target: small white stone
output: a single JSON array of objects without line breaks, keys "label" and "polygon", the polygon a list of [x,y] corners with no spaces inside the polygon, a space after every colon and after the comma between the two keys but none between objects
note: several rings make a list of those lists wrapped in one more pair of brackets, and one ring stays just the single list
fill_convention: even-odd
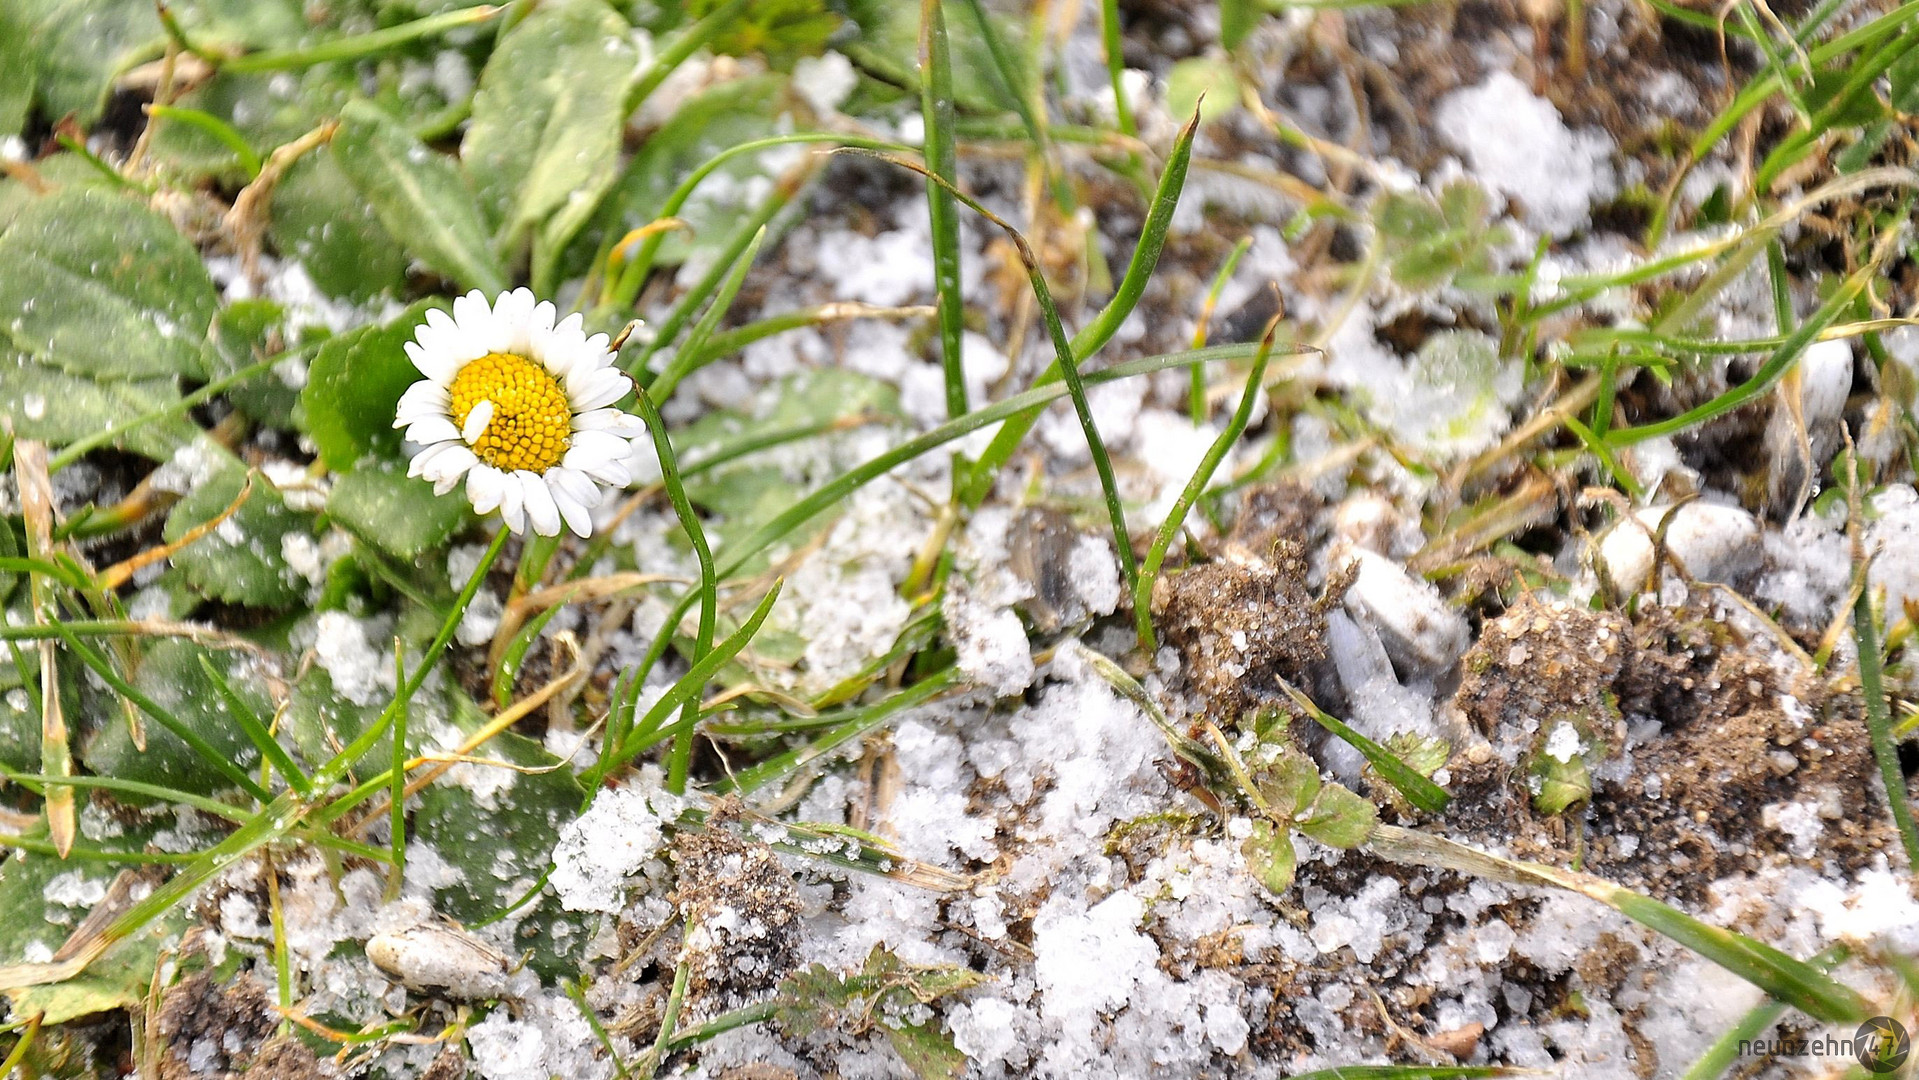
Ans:
[{"label": "small white stone", "polygon": [[376,934],[367,941],[364,952],[377,969],[413,990],[437,994],[456,1000],[476,1000],[500,996],[504,992],[512,964],[509,958],[481,940],[457,928],[439,924],[423,924],[395,933]]},{"label": "small white stone", "polygon": [[1670,518],[1665,530],[1665,547],[1670,556],[1676,558],[1697,581],[1727,583],[1756,570],[1762,557],[1759,525],[1749,513],[1736,507],[1693,501],[1675,509],[1670,506],[1648,507],[1611,528],[1599,543],[1599,556],[1616,587],[1629,593],[1647,586],[1653,563],[1654,541],[1662,522]]}]

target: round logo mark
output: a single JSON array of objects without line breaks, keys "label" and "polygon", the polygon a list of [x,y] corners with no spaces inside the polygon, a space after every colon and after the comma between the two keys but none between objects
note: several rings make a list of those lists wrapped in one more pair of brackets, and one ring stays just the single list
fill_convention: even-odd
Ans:
[{"label": "round logo mark", "polygon": [[1898,1021],[1886,1016],[1879,1016],[1868,1020],[1857,1029],[1854,1039],[1855,1057],[1868,1072],[1876,1074],[1889,1074],[1899,1069],[1907,1062],[1911,1047],[1908,1033]]}]

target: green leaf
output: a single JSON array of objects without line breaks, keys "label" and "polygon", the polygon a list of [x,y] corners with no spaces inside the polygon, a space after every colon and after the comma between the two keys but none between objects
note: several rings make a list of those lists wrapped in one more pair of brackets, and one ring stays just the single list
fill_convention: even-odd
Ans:
[{"label": "green leaf", "polygon": [[[172,556],[172,561],[200,593],[216,601],[277,610],[298,602],[304,594],[304,581],[287,564],[281,552],[284,536],[309,527],[306,517],[288,509],[278,492],[262,477],[254,477],[251,494],[231,517]],[[240,493],[247,480],[247,470],[218,447],[203,442],[203,452],[221,456],[211,475],[197,484],[170,512],[162,535],[169,544],[180,540],[188,531],[219,516]]]},{"label": "green leaf", "polygon": [[[114,864],[20,852],[0,864],[0,906],[10,917],[0,921],[0,963],[13,964],[58,947],[87,914],[90,907],[57,903],[48,899],[49,885],[62,878],[58,895],[92,897],[94,889],[105,895],[124,868]],[[173,943],[192,916],[181,906],[109,948],[80,975],[58,983],[8,990],[13,1017],[38,1016],[42,1025],[54,1025],[142,1003],[149,988],[162,948]],[[130,838],[120,838],[115,845],[126,847]]]},{"label": "green leaf", "polygon": [[937,1017],[919,1024],[910,1024],[903,1021],[882,1021],[881,1026],[893,1048],[921,1080],[955,1080],[965,1073],[968,1057],[955,1046],[951,1037],[942,1031]]},{"label": "green leaf", "polygon": [[351,471],[360,459],[370,453],[389,458],[398,456],[402,437],[392,426],[399,398],[421,376],[403,350],[429,307],[445,307],[443,300],[426,300],[414,304],[386,324],[359,327],[322,343],[309,367],[307,384],[301,394],[307,429],[323,462],[333,471]]},{"label": "green leaf", "polygon": [[1464,180],[1453,182],[1442,190],[1437,200],[1421,192],[1394,192],[1383,197],[1375,209],[1375,220],[1382,239],[1382,246],[1394,279],[1404,287],[1417,290],[1435,289],[1465,272],[1484,272],[1490,268],[1490,246],[1502,242],[1503,232],[1488,227],[1489,213],[1486,196],[1480,188]]},{"label": "green leaf", "polygon": [[[342,66],[327,66],[294,73],[236,73],[223,71],[182,95],[174,105],[204,113],[232,128],[262,158],[273,148],[295,140],[338,114],[358,92],[350,70]],[[159,120],[148,148],[153,159],[184,182],[214,180],[239,186],[251,178],[232,148],[205,127],[170,119]],[[312,161],[325,159],[326,155],[308,155],[297,162],[285,180],[309,168]],[[274,192],[275,209],[293,202],[283,191]]]},{"label": "green leaf", "polygon": [[[230,713],[228,705],[201,663],[202,657],[217,667],[237,696],[258,715],[271,716],[275,707],[240,653],[210,650],[183,638],[159,639],[148,648],[129,682],[234,764],[250,770],[258,764],[260,753]],[[82,760],[95,774],[159,785],[206,796],[235,786],[233,781],[207,763],[187,742],[149,718],[144,751],[134,745],[126,723],[117,719],[117,709],[100,714],[115,719],[102,725],[82,752]]]},{"label": "green leaf", "polygon": [[[553,770],[539,773],[516,773],[500,767],[487,767],[472,790],[445,777],[421,792],[408,835],[411,843],[427,845],[460,872],[458,879],[434,890],[434,908],[462,922],[477,922],[506,907],[528,890],[548,867],[559,829],[576,817],[585,793],[559,760],[535,742],[509,732],[493,737],[480,753],[524,767]],[[522,911],[517,949],[532,951],[527,964],[547,979],[579,973],[579,959],[593,932],[587,916],[563,910],[557,895],[548,889],[541,901]],[[486,720],[470,702],[463,699],[452,724],[467,732]]]},{"label": "green leaf", "polygon": [[30,48],[39,62],[38,91],[44,114],[55,120],[71,113],[82,127],[89,127],[100,118],[113,79],[123,70],[142,60],[159,58],[165,34],[150,0],[27,0],[25,17],[35,21]]},{"label": "green leaf", "polygon": [[[723,82],[688,98],[645,142],[605,203],[611,228],[619,235],[653,221],[677,186],[690,173],[729,147],[779,134],[782,126],[785,77],[763,75]],[[716,253],[723,248],[736,223],[752,210],[752,181],[765,175],[757,154],[745,154],[721,166],[694,193],[677,215],[690,229],[666,234],[655,258],[656,265],[677,265],[696,250]]]},{"label": "green leaf", "polygon": [[277,251],[300,262],[318,289],[330,295],[362,302],[381,295],[399,295],[404,285],[408,256],[383,227],[377,215],[350,185],[333,155],[311,155],[295,163],[275,188],[268,235]]},{"label": "green leaf", "polygon": [[468,517],[464,496],[456,492],[437,497],[427,481],[407,477],[404,463],[382,458],[339,477],[328,499],[328,514],[360,538],[401,559],[411,560],[442,545]]},{"label": "green leaf", "polygon": [[18,135],[24,127],[37,80],[37,65],[29,37],[25,7],[0,3],[0,71],[7,72],[7,77],[0,80],[0,138]]},{"label": "green leaf", "polygon": [[[843,8],[860,29],[859,37],[838,47],[857,65],[897,86],[918,89],[919,4],[884,0],[849,0]],[[964,111],[997,113],[1014,111],[1015,104],[998,78],[991,49],[973,19],[950,19],[949,31],[955,103]],[[983,8],[985,15],[996,20],[995,32],[1008,55],[1024,55],[1026,37],[1018,23]]]},{"label": "green leaf", "polygon": [[207,331],[219,300],[198,253],[167,220],[125,195],[93,187],[66,188],[27,203],[0,241],[0,323],[17,348],[71,373],[109,381],[181,375],[204,379],[207,375]]},{"label": "green leaf", "polygon": [[1259,819],[1252,822],[1252,833],[1242,842],[1241,851],[1262,884],[1274,894],[1283,894],[1293,882],[1298,858],[1288,830],[1277,826],[1271,821]]},{"label": "green leaf", "polygon": [[1377,824],[1377,811],[1372,803],[1339,784],[1328,784],[1322,788],[1308,813],[1295,821],[1298,830],[1327,845],[1344,849],[1356,848],[1371,836]]},{"label": "green leaf", "polygon": [[1219,0],[1220,41],[1223,46],[1229,50],[1237,48],[1254,29],[1263,12],[1256,0]]},{"label": "green leaf", "polygon": [[[102,381],[68,373],[0,344],[0,415],[10,418],[18,435],[58,445],[74,442],[181,397],[173,377],[111,381]],[[164,460],[198,435],[199,429],[182,417],[135,428],[118,441],[128,449],[154,460]]]},{"label": "green leaf", "polygon": [[477,288],[491,296],[505,290],[508,274],[491,249],[473,191],[452,159],[430,150],[399,121],[365,100],[354,100],[343,109],[341,126],[330,144],[330,152],[351,185],[370,206],[388,233],[427,266],[467,287]]},{"label": "green leaf", "polygon": [[1171,115],[1182,120],[1191,116],[1195,108],[1199,109],[1202,122],[1214,120],[1229,114],[1238,107],[1240,90],[1237,77],[1230,63],[1222,58],[1201,56],[1184,59],[1175,63],[1167,76],[1166,99],[1167,109]]},{"label": "green leaf", "polygon": [[626,88],[636,75],[637,56],[628,39],[631,27],[600,0],[569,0],[543,4],[503,37],[482,74],[461,156],[487,220],[494,226],[496,247],[513,262],[531,236],[536,291],[550,291],[552,271],[569,241],[590,218],[615,179],[621,144]]}]

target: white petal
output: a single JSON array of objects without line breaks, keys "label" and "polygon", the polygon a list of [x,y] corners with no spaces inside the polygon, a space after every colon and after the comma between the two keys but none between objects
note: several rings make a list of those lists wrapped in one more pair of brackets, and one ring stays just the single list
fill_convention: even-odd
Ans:
[{"label": "white petal", "polygon": [[562,493],[586,509],[599,505],[604,497],[600,488],[582,472],[563,465],[549,469],[543,476],[555,494],[556,501]]},{"label": "white petal", "polygon": [[452,358],[446,350],[412,342],[405,342],[403,347],[416,369],[433,383],[443,385],[450,381],[462,363]]},{"label": "white petal", "polygon": [[[582,539],[592,536],[592,518],[588,508],[580,504],[567,493],[556,488],[551,494],[558,511],[571,531]],[[547,475],[552,475],[552,469]]]},{"label": "white petal", "polygon": [[543,332],[549,332],[554,329],[557,316],[556,306],[550,301],[541,301],[534,307],[528,326]]},{"label": "white petal", "polygon": [[461,477],[458,473],[443,477],[434,483],[434,491],[437,496],[445,496],[461,483]]},{"label": "white petal", "polygon": [[494,309],[494,335],[491,346],[500,351],[524,354],[529,351],[531,322],[536,303],[533,293],[524,287],[501,295],[496,301]]},{"label": "white petal", "polygon": [[630,381],[624,372],[613,368],[601,368],[583,377],[579,376],[578,370],[567,380],[569,401],[576,411],[587,411],[608,406],[624,397],[630,388]]},{"label": "white petal", "polygon": [[413,384],[401,397],[396,406],[396,417],[393,426],[399,428],[430,416],[445,417],[450,406],[450,399],[444,388],[429,380],[422,380]]},{"label": "white petal", "polygon": [[625,414],[615,408],[601,408],[574,414],[572,422],[572,430],[576,432],[589,430],[600,431],[615,431],[621,424],[620,417]]},{"label": "white petal", "polygon": [[427,470],[447,447],[458,444],[442,442],[429,446],[411,459],[408,472],[408,477],[417,477],[425,474]]},{"label": "white petal", "polygon": [[456,443],[441,443],[436,446],[437,455],[433,461],[423,468],[422,475],[436,483],[452,478],[456,479],[464,475],[466,471],[478,463],[478,457],[465,447]]},{"label": "white petal", "polygon": [[420,419],[409,424],[404,434],[406,440],[423,446],[448,441],[458,441],[461,437],[461,432],[442,414],[435,414]]},{"label": "white petal", "polygon": [[631,476],[623,462],[624,454],[620,460],[597,457],[590,453],[583,453],[576,447],[569,450],[563,461],[564,467],[580,471],[598,482],[617,488],[625,488],[631,481]]},{"label": "white petal", "polygon": [[484,399],[471,408],[463,426],[455,433],[469,446],[475,444],[485,432],[495,413],[494,403],[489,399]]},{"label": "white petal", "polygon": [[490,512],[501,504],[506,481],[505,475],[495,467],[482,463],[474,467],[467,475],[467,495],[476,513],[483,515]]},{"label": "white petal", "polygon": [[522,533],[524,526],[524,494],[523,487],[516,474],[502,474],[501,502],[499,508],[503,518],[509,529],[516,534]]},{"label": "white petal", "polygon": [[483,293],[478,290],[474,290],[455,299],[452,305],[454,319],[464,329],[470,330],[479,326],[490,323],[492,313]]},{"label": "white petal", "polygon": [[626,457],[630,449],[627,441],[604,431],[580,431],[573,433],[568,455],[569,460],[575,452],[581,454],[583,460],[618,460]]},{"label": "white petal", "polygon": [[541,477],[527,470],[519,470],[515,475],[520,478],[524,492],[525,510],[534,531],[541,536],[556,536],[561,526],[561,519],[551,491]]}]

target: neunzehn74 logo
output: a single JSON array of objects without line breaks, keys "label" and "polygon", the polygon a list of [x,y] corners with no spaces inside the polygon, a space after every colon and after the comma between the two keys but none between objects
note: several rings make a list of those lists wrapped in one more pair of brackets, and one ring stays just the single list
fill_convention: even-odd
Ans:
[{"label": "neunzehn74 logo", "polygon": [[1910,1055],[1910,1039],[1904,1026],[1890,1017],[1879,1016],[1862,1023],[1851,1038],[1826,1036],[1748,1040],[1741,1040],[1738,1047],[1740,1056],[1794,1057],[1853,1057],[1870,1073],[1881,1075],[1894,1073],[1905,1065]]}]

